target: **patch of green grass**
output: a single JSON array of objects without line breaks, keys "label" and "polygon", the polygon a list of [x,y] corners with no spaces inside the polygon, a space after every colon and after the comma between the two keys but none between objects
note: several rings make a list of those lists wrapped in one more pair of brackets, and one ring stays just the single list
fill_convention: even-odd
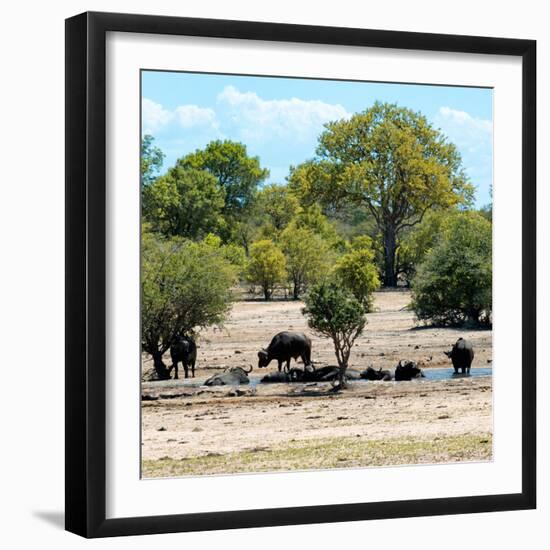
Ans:
[{"label": "patch of green grass", "polygon": [[180,459],[166,457],[156,460],[144,460],[142,473],[145,478],[196,475],[283,471],[297,470],[366,467],[491,460],[492,455],[492,434],[483,435],[464,435],[429,439],[408,437],[383,440],[370,440],[360,437],[345,437],[295,441],[270,447],[263,447],[225,454],[207,454],[202,456]]}]

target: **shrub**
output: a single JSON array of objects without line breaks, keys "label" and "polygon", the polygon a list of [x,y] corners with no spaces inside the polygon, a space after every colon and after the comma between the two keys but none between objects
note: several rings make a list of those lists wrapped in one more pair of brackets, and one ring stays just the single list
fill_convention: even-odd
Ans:
[{"label": "shrub", "polygon": [[448,228],[420,266],[412,284],[413,294],[412,306],[418,319],[444,325],[455,325],[467,323],[480,324],[490,324],[492,311],[492,224],[478,213],[470,212],[457,214],[450,222]]},{"label": "shrub", "polygon": [[307,317],[309,326],[319,334],[332,339],[338,364],[340,368],[339,382],[342,387],[352,347],[356,339],[362,332],[366,324],[365,311],[363,306],[350,291],[342,287],[336,282],[317,284],[308,293],[305,298],[306,306],[303,310],[303,314]]},{"label": "shrub", "polygon": [[150,233],[145,232],[142,236],[141,304],[142,308],[142,349],[153,356],[157,373],[161,372],[163,367],[162,356],[178,333],[190,333],[197,329],[222,322],[231,305],[231,288],[235,281],[235,269],[224,257],[221,251],[203,243],[195,243],[178,239],[161,239]]}]

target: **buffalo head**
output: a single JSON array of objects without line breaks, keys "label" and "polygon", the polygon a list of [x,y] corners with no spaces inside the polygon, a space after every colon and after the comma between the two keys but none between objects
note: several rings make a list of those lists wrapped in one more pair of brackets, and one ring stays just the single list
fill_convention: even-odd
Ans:
[{"label": "buffalo head", "polygon": [[258,368],[262,368],[267,367],[270,361],[269,360],[269,355],[267,351],[268,350],[263,349],[258,352],[258,357],[259,359],[258,364]]}]

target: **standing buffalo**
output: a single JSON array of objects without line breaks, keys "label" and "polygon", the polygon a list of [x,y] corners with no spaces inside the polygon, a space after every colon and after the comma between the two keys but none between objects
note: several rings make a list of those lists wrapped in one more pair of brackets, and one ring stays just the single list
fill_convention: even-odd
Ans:
[{"label": "standing buffalo", "polygon": [[252,370],[252,365],[249,370],[246,370],[241,367],[233,367],[229,370],[212,376],[205,381],[204,385],[208,386],[225,385],[230,385],[249,384],[250,381],[248,375]]},{"label": "standing buffalo", "polygon": [[257,366],[260,368],[267,367],[272,360],[278,361],[278,370],[281,371],[283,363],[286,362],[285,370],[289,373],[291,359],[301,358],[305,367],[311,364],[311,339],[304,334],[285,331],[277,334],[273,338],[267,349],[263,349],[258,352],[259,361]]},{"label": "standing buffalo", "polygon": [[367,380],[372,381],[392,381],[392,376],[390,370],[383,370],[380,368],[376,370],[370,366],[360,373],[360,377]]},{"label": "standing buffalo", "polygon": [[410,361],[400,361],[395,370],[395,381],[409,381],[415,378],[425,377],[421,369],[417,366],[416,362]]},{"label": "standing buffalo", "polygon": [[193,339],[187,336],[177,336],[174,341],[174,342],[170,348],[170,353],[172,361],[172,365],[169,370],[170,373],[173,368],[175,368],[175,374],[174,378],[178,380],[178,363],[181,362],[185,373],[185,378],[188,378],[188,371],[190,366],[191,368],[193,379],[195,376],[195,366],[197,354],[197,348]]},{"label": "standing buffalo", "polygon": [[445,355],[451,359],[455,374],[458,374],[460,369],[462,373],[470,373],[470,368],[474,358],[474,353],[472,343],[460,337],[449,352],[445,351]]}]

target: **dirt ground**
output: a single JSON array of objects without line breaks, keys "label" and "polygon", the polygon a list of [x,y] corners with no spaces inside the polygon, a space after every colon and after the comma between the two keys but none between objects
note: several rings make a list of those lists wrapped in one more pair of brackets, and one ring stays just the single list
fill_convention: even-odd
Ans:
[{"label": "dirt ground", "polygon": [[[302,302],[271,302],[249,301],[236,303],[223,329],[211,329],[200,334],[196,379],[148,382],[152,361],[143,356],[142,413],[142,475],[148,477],[344,467],[361,467],[403,464],[489,460],[492,453],[492,378],[488,376],[437,381],[389,382],[356,382],[340,394],[330,393],[331,384],[286,384],[208,388],[199,385],[209,376],[231,366],[255,366],[250,377],[255,378],[277,369],[276,363],[260,371],[256,367],[257,350],[268,345],[272,336],[282,330],[304,331],[312,338],[312,360],[321,363],[335,364],[332,342],[313,334],[301,313]],[[366,330],[357,341],[351,357],[350,367],[362,370],[368,366],[393,368],[401,358],[415,360],[424,368],[451,367],[444,353],[460,335],[472,341],[476,352],[473,368],[491,366],[491,331],[419,327],[407,306],[411,298],[407,290],[380,291],[375,297],[375,312],[369,314]]]}]

